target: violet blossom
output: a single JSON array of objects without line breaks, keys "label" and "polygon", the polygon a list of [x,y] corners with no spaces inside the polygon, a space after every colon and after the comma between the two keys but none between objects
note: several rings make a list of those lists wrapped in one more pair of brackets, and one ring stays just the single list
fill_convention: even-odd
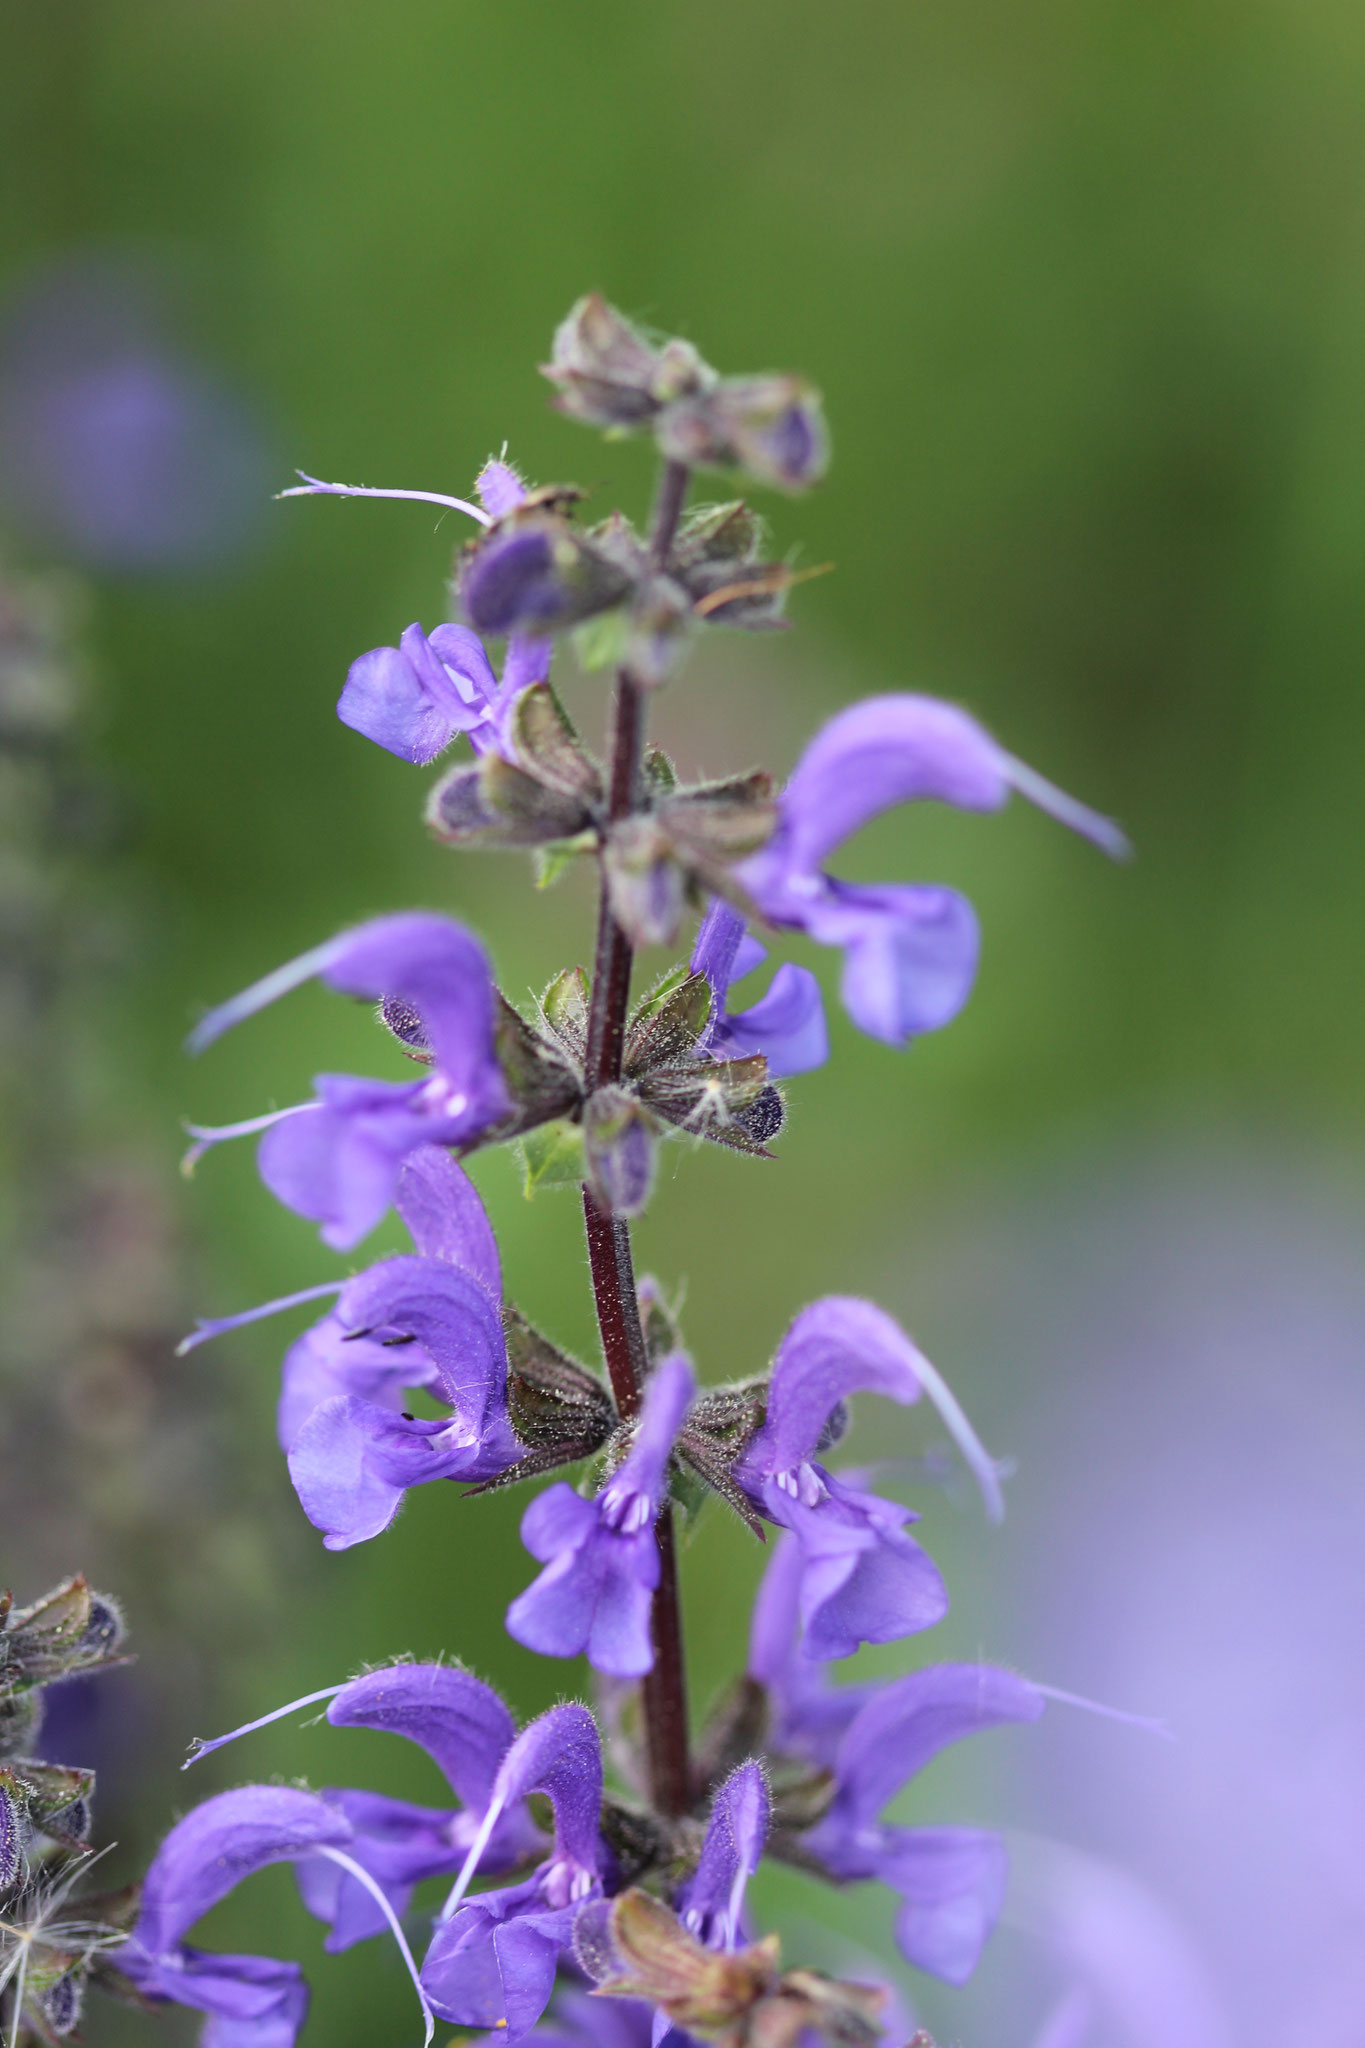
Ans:
[{"label": "violet blossom", "polygon": [[649,1623],[650,1600],[661,1569],[653,1526],[667,1493],[667,1470],[675,1437],[696,1389],[689,1360],[680,1351],[664,1359],[650,1377],[629,1453],[595,1500],[587,1501],[564,1481],[552,1486],[531,1505],[522,1521],[522,1541],[546,1569],[509,1607],[506,1626],[515,1640],[545,1656],[587,1655],[595,1669],[613,1678],[640,1678],[654,1663]]},{"label": "violet blossom", "polygon": [[843,949],[842,999],[853,1021],[868,1034],[896,1045],[951,1022],[967,998],[976,972],[978,923],[969,902],[953,889],[921,884],[866,885],[843,882],[823,872],[827,855],[878,813],[894,803],[931,798],[968,810],[997,810],[1014,789],[1118,858],[1128,844],[1113,823],[1069,797],[1010,755],[965,711],[928,697],[906,694],[869,698],[835,715],[808,745],[780,797],[778,827],[767,845],[738,869],[738,877],[768,921]]},{"label": "violet blossom", "polygon": [[317,1099],[237,1125],[212,1129],[192,1126],[191,1165],[205,1149],[229,1137],[264,1131],[257,1157],[262,1179],[285,1205],[320,1223],[323,1240],[338,1251],[352,1248],[377,1224],[390,1205],[403,1159],[421,1144],[455,1145],[475,1139],[507,1112],[508,1102],[494,1048],[494,991],[483,948],[453,919],[414,911],[376,919],[303,954],[209,1013],[190,1036],[191,1049],[201,1051],[229,1029],[312,977],[345,994],[400,1003],[415,1014],[435,1062],[428,1078],[404,1084],[327,1073],[315,1076]]},{"label": "violet blossom", "polygon": [[712,989],[714,1012],[701,1048],[718,1058],[740,1058],[756,1053],[763,1054],[774,1079],[795,1075],[822,1066],[828,1057],[828,1039],[820,988],[812,972],[791,962],[778,967],[766,994],[745,1011],[733,1012],[726,1007],[729,988],[755,971],[767,957],[766,949],[746,931],[744,918],[721,899],[715,898],[702,922],[690,961],[692,973],[704,973]]},{"label": "violet blossom", "polygon": [[[501,681],[495,675],[480,637],[466,625],[442,623],[428,636],[416,622],[404,631],[398,647],[380,647],[352,662],[337,708],[341,721],[403,759],[418,765],[428,765],[462,732],[476,752],[507,753],[506,719],[518,692],[547,678],[553,649],[550,639],[514,634],[508,640]],[[495,519],[505,516],[526,498],[525,486],[513,468],[497,459],[486,464],[475,486],[487,513]]]},{"label": "violet blossom", "polygon": [[[209,2015],[200,2048],[291,2048],[307,2011],[308,1993],[299,1965],[259,1956],[222,1954],[193,1948],[183,1940],[190,1928],[245,1878],[273,1863],[319,1857],[332,1860],[363,1882],[364,1874],[348,1853],[354,1836],[347,1817],[321,1797],[290,1787],[248,1786],[204,1801],[173,1828],[154,1859],[143,1884],[139,1916],[129,1940],[118,1951],[118,1969],[146,1999],[185,2005]],[[415,1965],[395,1919],[387,1922],[416,1981]],[[433,2033],[428,2013],[427,2042]]]},{"label": "violet blossom", "polygon": [[[497,2028],[507,2041],[517,2041],[537,2023],[549,2001],[559,1957],[570,1945],[575,1917],[584,1901],[600,1894],[604,1853],[598,1828],[603,1784],[600,1739],[592,1715],[581,1705],[552,1708],[524,1730],[502,1760],[483,1822],[424,1960],[421,1981],[435,2013],[458,2026]],[[464,1891],[505,1808],[537,1791],[549,1799],[555,1817],[552,1854],[521,1884],[466,1899]]]},{"label": "violet blossom", "polygon": [[[408,1484],[444,1477],[486,1478],[514,1463],[522,1450],[505,1419],[506,1350],[501,1328],[501,1274],[496,1242],[476,1189],[448,1152],[428,1144],[407,1155],[399,1171],[394,1199],[419,1256],[383,1262],[351,1282],[328,1283],[236,1315],[202,1321],[179,1348],[181,1354],[218,1335],[328,1292],[340,1296],[334,1307],[290,1346],[284,1361],[276,1431],[301,1503],[330,1548],[343,1548],[379,1533],[393,1520]],[[456,1410],[454,1421],[418,1420],[402,1413],[406,1391],[425,1387]],[[415,1336],[417,1323],[435,1332],[435,1352]],[[392,1318],[367,1324],[387,1306]]]},{"label": "violet blossom", "polygon": [[935,1565],[904,1531],[913,1511],[858,1489],[816,1460],[844,1400],[855,1391],[873,1391],[909,1406],[927,1392],[975,1474],[993,1517],[1003,1511],[997,1471],[942,1378],[885,1311],[853,1297],[830,1296],[798,1314],[778,1348],[771,1375],[765,1418],[734,1468],[734,1479],[765,1516],[795,1533],[803,1556],[801,1603],[808,1655],[824,1659],[849,1655],[863,1642],[886,1642],[935,1624],[947,1610],[947,1594]]},{"label": "violet blossom", "polygon": [[[841,1882],[877,1880],[901,1895],[895,1937],[907,1961],[954,1984],[966,1982],[1002,1905],[1008,1864],[1003,1840],[991,1831],[957,1827],[900,1827],[880,1818],[891,1801],[944,1747],[1006,1721],[1036,1721],[1045,1709],[1045,1690],[1010,1672],[989,1665],[946,1664],[927,1667],[884,1685],[831,1687],[797,1648],[795,1603],[783,1599],[781,1585],[751,1649],[751,1664],[760,1664],[775,1708],[775,1743],[787,1753],[806,1757],[835,1778],[835,1796],[826,1814],[801,1835],[801,1854]],[[780,1638],[783,1609],[793,1630],[784,1649]],[[784,1573],[790,1566],[779,1559],[771,1570]]]},{"label": "violet blossom", "polygon": [[[380,1932],[408,1908],[415,1885],[424,1879],[457,1873],[464,1865],[491,1802],[499,1766],[515,1738],[515,1723],[505,1704],[490,1687],[458,1668],[430,1663],[390,1665],[296,1700],[227,1735],[194,1745],[189,1764],[304,1707],[327,1700],[326,1719],[333,1725],[397,1733],[424,1749],[442,1770],[461,1804],[455,1810],[430,1808],[365,1790],[327,1787],[318,1795],[343,1814],[353,1833],[349,1851],[368,1881],[326,1858],[303,1858],[296,1869],[300,1890],[308,1909],[330,1925],[325,1947],[333,1953]],[[482,1873],[504,1872],[534,1855],[544,1842],[521,1800],[504,1804],[480,1851],[476,1867]]]}]

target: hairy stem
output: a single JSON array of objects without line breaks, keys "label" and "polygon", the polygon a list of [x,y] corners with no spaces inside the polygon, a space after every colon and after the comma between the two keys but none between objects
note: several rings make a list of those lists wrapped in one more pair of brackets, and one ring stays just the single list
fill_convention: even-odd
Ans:
[{"label": "hairy stem", "polygon": [[[641,1684],[651,1795],[655,1808],[670,1815],[684,1812],[691,1803],[686,1686],[672,1508],[666,1503],[655,1526],[661,1574],[650,1612],[655,1665]],[[583,1200],[590,1268],[603,1351],[620,1415],[628,1420],[639,1408],[647,1364],[627,1223],[602,1209],[586,1185]],[[632,961],[632,946],[612,915],[603,872],[585,1067],[588,1089],[619,1080],[628,1012]],[[624,668],[616,678],[609,767],[609,819],[627,818],[638,806],[645,719],[643,690]],[[689,483],[686,465],[669,462],[661,478],[650,538],[650,556],[657,567],[668,558]]]}]

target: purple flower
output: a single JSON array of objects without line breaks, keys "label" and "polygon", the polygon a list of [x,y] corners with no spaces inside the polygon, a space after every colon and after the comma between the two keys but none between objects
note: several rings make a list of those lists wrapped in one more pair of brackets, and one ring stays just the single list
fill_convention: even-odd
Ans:
[{"label": "purple flower", "polygon": [[308,1518],[322,1531],[327,1548],[342,1549],[380,1533],[393,1520],[407,1486],[449,1477],[478,1482],[501,1474],[525,1454],[507,1416],[507,1356],[499,1299],[475,1273],[437,1259],[401,1255],[380,1263],[345,1285],[333,1314],[343,1332],[360,1338],[378,1330],[411,1339],[434,1368],[429,1388],[454,1411],[449,1418],[415,1419],[353,1393],[335,1395],[312,1410],[287,1453],[290,1475]]},{"label": "purple flower", "polygon": [[[319,1796],[289,1787],[249,1786],[208,1799],[173,1827],[150,1867],[142,1891],[139,1919],[127,1943],[119,1950],[118,1967],[146,1998],[183,2004],[209,2015],[202,2048],[292,2048],[307,2009],[308,1993],[298,1965],[265,1957],[211,1953],[187,1946],[185,1933],[244,1878],[273,1863],[323,1856],[356,1873],[359,1869],[347,1852],[354,1838],[347,1817]],[[395,1921],[390,1924],[416,1980],[415,1967]]]},{"label": "purple flower", "polygon": [[[457,1810],[433,1809],[364,1790],[328,1789],[320,1795],[344,1814],[353,1831],[352,1857],[367,1871],[398,1916],[407,1910],[415,1884],[427,1878],[454,1875],[463,1866],[493,1798],[499,1768],[516,1735],[512,1715],[495,1691],[463,1671],[448,1666],[414,1663],[371,1672],[339,1688],[327,1709],[329,1723],[394,1732],[424,1748],[442,1770],[461,1803]],[[321,1858],[300,1861],[297,1876],[306,1906],[330,1925],[326,1948],[335,1952],[385,1930],[386,1918],[371,1891],[341,1866]],[[511,1870],[544,1846],[522,1799],[504,1803],[476,1863],[480,1874]]]},{"label": "purple flower", "polygon": [[692,972],[705,974],[714,995],[713,1017],[702,1047],[718,1058],[738,1058],[761,1052],[766,1057],[770,1074],[777,1078],[798,1074],[822,1065],[828,1057],[828,1037],[819,985],[811,971],[788,962],[778,968],[766,995],[744,1012],[730,1013],[725,1006],[729,987],[752,973],[766,959],[766,949],[746,932],[744,919],[720,898],[714,898],[698,932],[691,961]]},{"label": "purple flower", "polygon": [[947,1745],[1005,1722],[1038,1720],[1046,1704],[1041,1690],[1006,1670],[983,1665],[943,1664],[922,1669],[879,1689],[851,1720],[832,1761],[837,1788],[830,1810],[803,1838],[803,1847],[841,1881],[873,1880],[888,1884],[903,1900],[895,1922],[897,1943],[909,1962],[954,1984],[966,1982],[1002,1904],[1007,1866],[1004,1844],[995,1833],[958,1827],[900,1827],[883,1823],[879,1816],[897,1793]]},{"label": "purple flower", "polygon": [[[430,1478],[487,1476],[521,1454],[505,1422],[506,1353],[500,1325],[501,1277],[496,1241],[474,1184],[445,1150],[427,1144],[410,1153],[398,1173],[395,1201],[420,1256],[382,1263],[353,1283],[331,1282],[226,1318],[203,1320],[179,1348],[181,1355],[219,1334],[329,1292],[344,1297],[289,1348],[284,1363],[276,1430],[302,1504],[332,1549],[378,1534],[396,1514],[406,1484]],[[459,1411],[453,1422],[417,1422],[401,1414],[407,1389],[427,1386]],[[436,1318],[438,1354],[434,1355],[414,1334],[421,1318]],[[394,1320],[361,1326],[378,1301],[391,1303]]]},{"label": "purple flower", "polygon": [[1070,798],[1004,751],[975,720],[957,707],[917,695],[890,695],[865,700],[830,719],[807,747],[779,800],[779,824],[769,844],[736,872],[768,920],[844,950],[842,999],[854,1022],[871,1035],[896,1045],[950,1022],[967,998],[976,970],[978,936],[975,915],[967,901],[951,889],[918,885],[856,885],[836,880],[822,871],[825,858],[872,817],[893,803],[930,797],[969,810],[998,810],[1015,789],[1117,858],[1128,845],[1114,824]]},{"label": "purple flower", "polygon": [[831,1768],[848,1725],[879,1688],[874,1682],[835,1686],[826,1678],[826,1666],[805,1653],[802,1641],[801,1599],[805,1572],[804,1554],[797,1536],[787,1531],[779,1537],[756,1596],[751,1622],[748,1673],[763,1685],[769,1696],[772,1746],[780,1753],[805,1757],[825,1771]]},{"label": "purple flower", "polygon": [[476,753],[506,752],[505,718],[519,691],[546,678],[553,643],[518,635],[511,638],[500,685],[478,636],[467,626],[443,623],[428,636],[416,622],[405,630],[398,647],[381,647],[359,657],[351,666],[336,710],[342,722],[403,759],[422,766],[434,760],[461,732],[467,735]]},{"label": "purple flower", "polygon": [[768,1788],[761,1766],[751,1759],[737,1767],[716,1791],[698,1866],[679,1894],[675,1906],[684,1925],[708,1946],[719,1949],[734,1949],[739,1943],[744,1891],[762,1856],[771,1813]]},{"label": "purple flower", "polygon": [[932,1666],[887,1684],[831,1685],[802,1647],[801,1597],[804,1565],[793,1537],[783,1538],[765,1576],[755,1610],[748,1668],[769,1692],[772,1748],[780,1755],[800,1758],[833,1775],[836,1791],[828,1812],[800,1837],[802,1859],[810,1856],[838,1881],[875,1880],[888,1884],[903,1899],[896,1923],[897,1942],[910,1962],[955,1984],[967,1980],[999,1911],[1007,1872],[1004,1845],[994,1833],[954,1827],[908,1828],[887,1825],[879,1818],[890,1801],[944,1746],[1002,1722],[1037,1720],[1050,1692],[996,1666],[956,1664]]},{"label": "purple flower", "polygon": [[[363,654],[351,666],[337,708],[341,721],[403,759],[425,766],[463,732],[477,753],[506,751],[506,717],[519,691],[546,678],[552,655],[551,640],[515,634],[510,636],[500,685],[479,636],[463,624],[441,624],[428,636],[416,622],[405,631],[397,648],[385,647]],[[494,460],[483,469],[476,485],[485,509],[496,520],[523,502],[526,488],[511,465]]]},{"label": "purple flower", "polygon": [[[584,1900],[600,1894],[603,1856],[598,1826],[603,1786],[600,1741],[592,1714],[579,1705],[552,1708],[524,1730],[502,1760],[485,1817],[422,1965],[422,1983],[435,2013],[458,2026],[506,2029],[505,2039],[518,2040],[537,2023],[550,1997],[559,1956],[570,1944],[574,1919]],[[552,1855],[522,1884],[464,1900],[464,1891],[505,1808],[537,1792],[547,1796],[555,1813]]]},{"label": "purple flower", "polygon": [[515,1639],[541,1655],[566,1657],[585,1653],[596,1670],[621,1679],[638,1678],[651,1669],[650,1600],[660,1575],[653,1525],[667,1492],[667,1470],[674,1439],[696,1389],[688,1358],[679,1351],[664,1359],[649,1380],[629,1453],[595,1500],[586,1500],[565,1482],[557,1483],[532,1503],[521,1523],[523,1544],[546,1568],[508,1610],[506,1627]]},{"label": "purple flower", "polygon": [[875,1391],[908,1406],[927,1391],[975,1473],[993,1515],[1002,1508],[996,1468],[977,1440],[964,1414],[937,1372],[884,1310],[856,1298],[832,1296],[816,1302],[795,1317],[774,1360],[764,1421],[734,1468],[734,1479],[768,1518],[794,1532],[804,1560],[800,1599],[808,1655],[825,1660],[851,1654],[860,1643],[890,1641],[932,1625],[947,1611],[947,1594],[935,1565],[903,1529],[915,1517],[908,1509],[859,1490],[815,1461],[845,1398],[856,1391]]},{"label": "purple flower", "polygon": [[300,956],[208,1014],[190,1037],[191,1049],[200,1051],[236,1024],[315,975],[342,993],[394,1002],[415,1014],[435,1064],[427,1078],[406,1084],[323,1073],[315,1078],[317,1100],[218,1131],[190,1127],[197,1142],[187,1159],[191,1165],[203,1150],[227,1137],[264,1130],[258,1156],[261,1177],[285,1205],[322,1224],[322,1239],[338,1251],[352,1248],[375,1226],[391,1203],[403,1159],[420,1145],[455,1145],[475,1138],[507,1112],[508,1103],[494,1049],[494,989],[486,956],[472,935],[450,918],[415,912],[375,919]]}]

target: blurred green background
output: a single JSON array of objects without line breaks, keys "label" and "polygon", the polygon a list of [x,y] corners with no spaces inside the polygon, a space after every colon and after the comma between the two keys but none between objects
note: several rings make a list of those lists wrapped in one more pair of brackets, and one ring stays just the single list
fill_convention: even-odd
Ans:
[{"label": "blurred green background", "polygon": [[[534,479],[572,478],[640,514],[652,488],[646,449],[600,442],[550,413],[534,368],[569,302],[592,287],[730,369],[799,366],[824,389],[835,443],[830,479],[807,503],[767,502],[778,546],[838,568],[793,597],[794,633],[759,644],[718,637],[658,708],[658,730],[688,766],[790,765],[812,724],[858,693],[908,687],[960,698],[1029,763],[1125,823],[1140,857],[1121,871],[1021,804],[990,820],[903,810],[847,850],[843,873],[953,881],[974,896],[985,932],[981,981],[961,1021],[902,1056],[857,1037],[833,1001],[831,1066],[797,1083],[778,1165],[677,1152],[639,1237],[641,1266],[687,1288],[686,1333],[706,1378],[755,1370],[801,1302],[826,1289],[873,1291],[908,1322],[998,1449],[1012,1359],[973,1350],[947,1291],[920,1288],[934,1228],[1021,1179],[1171,1128],[1334,1149],[1358,1171],[1365,621],[1365,20],[1340,0],[1076,0],[646,5],[507,0],[5,0],[0,7],[0,264],[15,295],[54,261],[111,253],[168,279],[178,335],[251,412],[277,489],[292,472],[461,493],[502,440]],[[139,910],[135,939],[85,1027],[101,1128],[121,1131],[169,1187],[183,1118],[222,1122],[302,1097],[314,1070],[401,1071],[365,1014],[310,989],[188,1064],[180,1042],[198,1010],[350,920],[410,903],[449,908],[484,931],[513,995],[590,952],[591,905],[580,878],[535,897],[518,863],[453,858],[427,842],[418,818],[426,780],[339,726],[332,705],[353,656],[440,616],[457,522],[419,506],[304,501],[264,507],[252,545],[208,568],[94,576],[85,641],[98,679],[81,743],[129,812],[117,870]],[[178,1366],[211,1404],[219,1485],[194,1536],[193,1671],[144,1651],[129,1700],[153,1697],[169,1749],[130,1744],[138,1807],[112,1770],[104,1802],[127,1846],[148,1840],[188,1795],[178,1745],[400,1651],[460,1654],[531,1714],[581,1675],[537,1664],[502,1635],[501,1610],[531,1571],[516,1539],[520,1497],[468,1504],[424,1488],[383,1540],[328,1557],[298,1513],[271,1432],[282,1328],[267,1325]],[[221,1312],[328,1277],[339,1263],[258,1187],[249,1147],[221,1151],[169,1202],[190,1263],[185,1312]],[[475,1167],[501,1236],[509,1292],[564,1344],[592,1356],[594,1335],[575,1203],[522,1197],[508,1160]],[[276,1771],[436,1797],[435,1776],[395,1744],[286,1726],[205,1767],[196,1791]],[[695,1691],[702,1701],[737,1663],[758,1553],[717,1516],[686,1559]],[[958,1597],[937,1649],[1012,1655],[1011,1617],[991,1595],[1009,1539],[931,1495],[926,1534]],[[318,1969],[310,2040],[357,2045],[411,2026],[394,1963],[367,1949]],[[290,1883],[272,1873],[221,1917],[224,1941],[277,1948]],[[936,1781],[926,1812],[993,1818],[992,1754]],[[9,1577],[105,1562],[8,1526]],[[171,1561],[153,1544],[123,1592],[135,1627]],[[4,544],[19,565],[63,559],[17,508]],[[865,1441],[914,1449],[918,1428],[878,1417]],[[861,1902],[838,1901],[832,1920],[868,1939]],[[601,688],[565,684],[592,727]],[[925,2001],[951,2039],[956,2007]]]}]

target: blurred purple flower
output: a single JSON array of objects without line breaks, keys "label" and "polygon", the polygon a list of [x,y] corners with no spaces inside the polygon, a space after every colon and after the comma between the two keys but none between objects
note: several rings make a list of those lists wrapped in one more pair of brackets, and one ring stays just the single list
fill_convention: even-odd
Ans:
[{"label": "blurred purple flower", "polygon": [[231,561],[257,536],[269,501],[268,458],[260,419],[249,403],[172,338],[153,278],[143,266],[98,253],[73,257],[42,273],[11,300],[0,323],[0,494],[18,527],[80,564],[111,573],[171,572],[212,568]]},{"label": "blurred purple flower", "polygon": [[736,871],[767,919],[844,950],[842,998],[856,1025],[892,1045],[947,1024],[962,1009],[975,975],[978,945],[976,917],[968,901],[951,889],[918,884],[862,885],[842,882],[824,873],[824,860],[867,821],[892,804],[929,797],[969,810],[999,810],[1015,789],[1117,858],[1128,846],[1115,825],[1069,797],[1006,753],[973,718],[956,707],[919,695],[890,695],[863,700],[832,718],[808,745],[780,797],[778,829],[766,847]]},{"label": "blurred purple flower", "polygon": [[230,1028],[314,976],[342,993],[395,1002],[415,1015],[434,1062],[430,1078],[406,1084],[342,1075],[318,1074],[316,1100],[232,1126],[190,1129],[196,1143],[186,1160],[190,1165],[213,1143],[263,1130],[258,1159],[262,1179],[285,1205],[321,1224],[323,1240],[337,1250],[351,1249],[378,1223],[392,1202],[402,1160],[421,1145],[455,1145],[478,1136],[509,1107],[493,1045],[493,988],[487,959],[479,943],[456,921],[432,914],[408,913],[375,919],[291,961],[207,1015],[190,1036],[191,1049],[202,1050]]}]

